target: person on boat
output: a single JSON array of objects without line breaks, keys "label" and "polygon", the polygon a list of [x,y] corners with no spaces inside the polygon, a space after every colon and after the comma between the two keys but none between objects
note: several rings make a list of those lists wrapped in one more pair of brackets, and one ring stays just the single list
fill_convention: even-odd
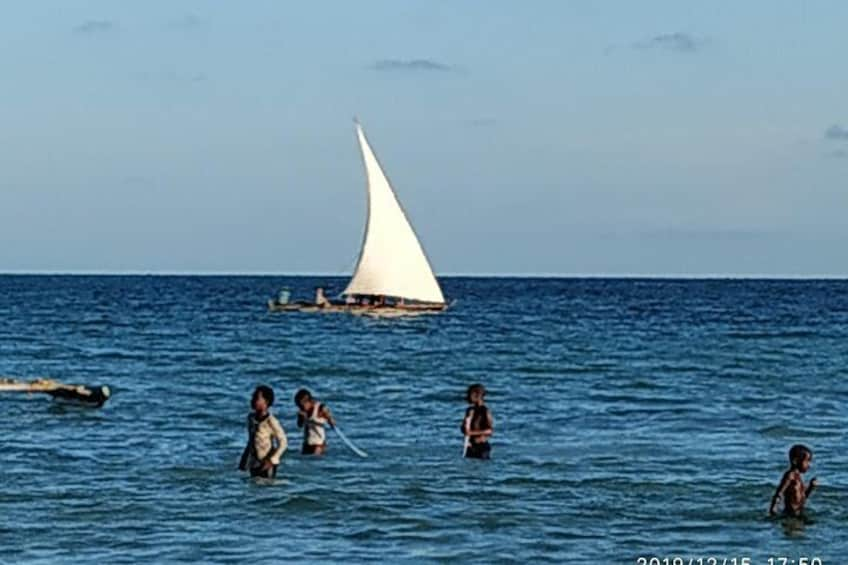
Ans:
[{"label": "person on boat", "polygon": [[279,291],[277,299],[277,304],[284,305],[288,304],[290,299],[291,293],[288,288],[284,288]]},{"label": "person on boat", "polygon": [[803,476],[810,468],[813,455],[811,449],[799,443],[791,447],[789,451],[790,468],[784,474],[778,487],[772,499],[769,511],[770,515],[776,515],[778,502],[783,498],[784,508],[784,515],[797,517],[802,515],[806,501],[817,486],[817,479],[813,477],[805,487]]},{"label": "person on boat", "polygon": [[490,459],[491,449],[488,439],[493,433],[493,420],[491,412],[484,403],[486,389],[482,384],[476,383],[467,388],[466,399],[469,405],[462,422],[461,429],[465,439],[464,458]]},{"label": "person on boat", "polygon": [[281,458],[287,447],[287,438],[281,425],[277,419],[269,410],[274,401],[274,393],[272,388],[261,384],[253,392],[251,403],[253,410],[247,417],[248,440],[243,452],[239,465],[239,469],[248,471],[252,477],[269,478],[275,478]]},{"label": "person on boat", "polygon": [[317,287],[315,297],[315,304],[320,307],[324,308],[331,305],[330,301],[325,296],[323,287]]},{"label": "person on boat", "polygon": [[329,409],[323,404],[316,401],[307,389],[300,389],[294,397],[294,401],[298,408],[297,425],[304,430],[302,453],[308,455],[323,455],[327,448],[325,425],[329,424],[331,427],[335,427],[336,423]]}]

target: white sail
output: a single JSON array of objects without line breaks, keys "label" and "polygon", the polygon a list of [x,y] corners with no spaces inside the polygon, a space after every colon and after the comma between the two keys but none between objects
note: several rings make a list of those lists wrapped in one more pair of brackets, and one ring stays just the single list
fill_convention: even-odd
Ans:
[{"label": "white sail", "polygon": [[361,126],[358,122],[356,129],[366,171],[368,199],[368,216],[365,235],[356,269],[344,293],[348,295],[381,295],[433,303],[444,303],[444,297],[424,251],[393,190],[367,140]]}]

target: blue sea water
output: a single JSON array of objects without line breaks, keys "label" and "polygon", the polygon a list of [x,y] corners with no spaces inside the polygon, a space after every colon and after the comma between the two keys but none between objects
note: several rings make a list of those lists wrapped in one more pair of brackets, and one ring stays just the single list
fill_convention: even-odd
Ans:
[{"label": "blue sea water", "polygon": [[[102,410],[67,408],[40,397],[0,396],[0,558],[3,562],[197,562],[296,561],[636,563],[637,556],[728,557],[822,557],[825,563],[848,563],[848,436],[848,281],[446,278],[442,286],[457,305],[443,315],[397,320],[377,320],[334,314],[270,314],[264,304],[284,284],[306,299],[319,282],[340,291],[345,280],[280,277],[4,276],[0,277],[0,373],[111,386],[115,394]],[[270,383],[279,395],[275,408],[292,444],[274,484],[258,484],[234,470],[245,439],[244,420],[254,385]],[[805,442],[816,452],[810,476],[818,476],[822,487],[810,498],[807,523],[768,519],[765,509],[786,464],[786,450],[795,442]],[[342,428],[371,457],[360,460],[333,437],[325,459],[301,457],[292,394],[305,385],[332,408]],[[459,428],[466,385],[485,382],[496,425],[491,462],[462,460]]]}]

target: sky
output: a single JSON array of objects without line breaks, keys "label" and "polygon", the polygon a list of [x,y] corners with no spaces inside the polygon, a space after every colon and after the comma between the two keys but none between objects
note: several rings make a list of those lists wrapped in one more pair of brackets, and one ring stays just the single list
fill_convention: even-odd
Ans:
[{"label": "sky", "polygon": [[348,273],[355,265],[365,223],[365,181],[352,121],[359,117],[438,274],[691,275],[848,276],[848,71],[848,3],[840,0],[716,2],[568,0],[521,2],[495,0],[324,2],[141,1],[0,1],[0,272]]}]

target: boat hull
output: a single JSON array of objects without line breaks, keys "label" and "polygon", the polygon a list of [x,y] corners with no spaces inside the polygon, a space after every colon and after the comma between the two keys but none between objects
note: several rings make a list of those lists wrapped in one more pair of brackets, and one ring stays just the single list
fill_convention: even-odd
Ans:
[{"label": "boat hull", "polygon": [[448,304],[420,304],[397,306],[378,306],[335,304],[320,306],[310,303],[292,303],[282,304],[273,300],[269,300],[268,305],[269,311],[275,312],[326,313],[341,313],[371,317],[392,318],[413,316],[443,312],[448,308]]}]

